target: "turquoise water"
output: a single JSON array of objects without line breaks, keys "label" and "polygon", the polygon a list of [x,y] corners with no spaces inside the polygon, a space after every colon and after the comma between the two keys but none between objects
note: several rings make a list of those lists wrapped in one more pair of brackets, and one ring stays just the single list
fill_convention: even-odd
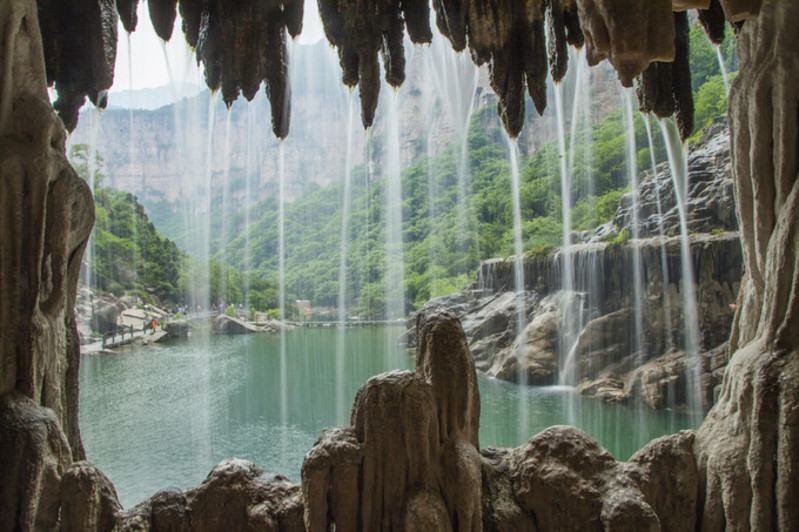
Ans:
[{"label": "turquoise water", "polygon": [[[286,333],[286,386],[280,383],[280,340],[278,336],[197,337],[163,346],[140,347],[119,354],[82,356],[81,367],[80,425],[88,459],[100,467],[115,485],[123,505],[128,508],[169,485],[184,488],[200,484],[214,465],[224,458],[235,457],[251,460],[264,470],[283,474],[299,482],[302,459],[324,428],[345,423],[356,391],[369,377],[394,368],[412,369],[414,356],[393,346],[401,328],[362,328],[344,331],[343,372],[336,372],[337,331],[333,329],[304,329]],[[574,424],[589,433],[620,459],[626,459],[652,438],[686,428],[691,420],[685,416],[603,404],[583,399],[566,388],[524,388],[484,377],[480,379],[481,401],[480,446],[516,447],[541,430],[555,424]]]}]

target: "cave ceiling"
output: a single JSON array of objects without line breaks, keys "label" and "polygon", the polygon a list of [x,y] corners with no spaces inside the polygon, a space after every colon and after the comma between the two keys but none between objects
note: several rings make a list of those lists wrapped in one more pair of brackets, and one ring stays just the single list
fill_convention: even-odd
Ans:
[{"label": "cave ceiling", "polygon": [[[498,97],[498,112],[509,135],[518,136],[524,124],[526,90],[539,114],[546,108],[546,77],[558,82],[568,68],[568,46],[585,47],[590,66],[607,59],[616,69],[622,86],[635,86],[641,110],[662,117],[674,115],[683,139],[693,131],[693,108],[688,47],[689,10],[697,10],[699,20],[712,43],[722,42],[728,22],[735,28],[759,12],[759,0],[432,0],[436,27],[457,52],[467,50],[476,65],[488,64],[491,85]],[[166,41],[172,39],[178,13],[182,21],[182,33],[204,70],[206,83],[213,92],[219,90],[228,107],[241,95],[250,101],[262,85],[270,102],[272,130],[279,139],[289,134],[291,98],[288,76],[288,40],[301,34],[304,0],[148,0],[147,7],[155,32]],[[138,0],[37,0],[48,82],[59,94],[53,105],[69,131],[76,128],[79,110],[87,98],[100,109],[106,106],[106,93],[113,83],[118,20],[128,33],[136,30]],[[343,84],[359,88],[363,127],[371,127],[378,101],[382,63],[386,83],[398,88],[405,79],[405,33],[416,44],[432,42],[429,0],[317,0],[327,41],[338,50]]]}]

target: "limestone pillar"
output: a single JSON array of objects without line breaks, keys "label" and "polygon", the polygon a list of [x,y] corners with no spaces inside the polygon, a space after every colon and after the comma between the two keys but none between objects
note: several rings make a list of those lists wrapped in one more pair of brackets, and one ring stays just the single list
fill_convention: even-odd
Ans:
[{"label": "limestone pillar", "polygon": [[702,525],[704,530],[741,529],[769,529],[792,530],[799,528],[799,390],[799,184],[799,84],[799,3],[774,0],[763,2],[758,18],[746,21],[738,39],[740,71],[731,89],[729,113],[737,207],[746,269],[730,342],[732,357],[725,375],[722,394],[698,433],[695,449],[704,483]]},{"label": "limestone pillar", "polygon": [[73,309],[82,255],[95,218],[89,186],[77,176],[65,157],[65,129],[49,103],[36,3],[32,0],[4,0],[0,6],[0,158],[0,426],[0,476],[3,486],[0,496],[0,528],[31,529],[52,523],[58,511],[57,486],[64,468],[75,458],[84,457],[78,427],[78,381],[79,347]]}]

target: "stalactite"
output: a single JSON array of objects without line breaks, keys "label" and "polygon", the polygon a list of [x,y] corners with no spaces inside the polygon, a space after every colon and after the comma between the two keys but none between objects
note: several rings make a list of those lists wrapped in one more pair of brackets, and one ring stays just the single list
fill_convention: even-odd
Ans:
[{"label": "stalactite", "polygon": [[567,42],[574,47],[581,48],[585,43],[585,37],[581,28],[580,25],[576,2],[574,1],[570,2],[566,1],[563,6],[564,21],[567,33]]},{"label": "stalactite", "polygon": [[720,44],[724,41],[726,20],[723,9],[719,0],[711,0],[708,9],[703,9],[697,10],[699,20],[708,38],[715,44]]},{"label": "stalactite", "polygon": [[674,99],[674,110],[681,137],[684,142],[693,133],[694,125],[694,110],[693,93],[691,83],[689,40],[690,29],[686,12],[674,13],[675,27],[675,58],[672,70],[672,91]]},{"label": "stalactite", "polygon": [[762,0],[721,0],[722,5],[727,19],[732,22],[736,22],[757,17],[762,7]]},{"label": "stalactite", "polygon": [[401,85],[405,77],[405,59],[403,46],[404,24],[413,42],[418,43],[430,42],[432,36],[429,26],[429,4],[425,1],[401,2],[397,1],[352,3],[335,0],[319,0],[320,14],[328,41],[338,49],[343,74],[342,81],[350,87],[359,84],[362,124],[367,128],[372,125],[380,88],[377,54],[382,54],[386,76],[386,81],[394,87]]},{"label": "stalactite", "polygon": [[653,61],[646,70],[639,75],[636,85],[636,93],[639,103],[639,111],[646,113],[653,112],[656,105],[658,92],[658,63]]},{"label": "stalactite", "polygon": [[113,0],[101,0],[86,2],[64,2],[60,0],[42,0],[37,3],[43,43],[48,86],[55,84],[59,96],[54,105],[69,132],[77,126],[79,109],[85,102],[86,95],[98,107],[105,108],[105,93],[112,85],[116,55],[117,33],[117,12]]},{"label": "stalactite", "polygon": [[647,69],[638,76],[637,89],[639,108],[642,112],[653,112],[658,118],[664,118],[674,114],[680,130],[681,139],[685,140],[692,134],[694,126],[694,107],[689,58],[689,30],[687,12],[674,13],[675,35],[675,60],[671,62],[652,62]]},{"label": "stalactite", "polygon": [[205,0],[182,0],[179,5],[179,12],[183,21],[182,28],[186,40],[190,47],[195,48],[197,45],[203,9],[206,2]]},{"label": "stalactite", "polygon": [[175,21],[177,16],[177,0],[148,0],[148,8],[151,21],[156,34],[165,41],[169,41],[171,38]]},{"label": "stalactite", "polygon": [[[548,10],[547,20],[551,38],[551,48],[549,52],[549,65],[554,79],[560,80],[565,73],[567,58],[566,45],[569,38],[581,43],[581,34],[573,3],[559,0],[547,0],[546,5],[539,0],[528,0],[512,3],[471,1],[464,3],[454,0],[436,0],[434,3],[438,28],[449,40],[456,51],[462,50],[468,45],[473,61],[478,65],[489,63],[491,86],[499,98],[498,112],[508,133],[514,137],[518,136],[524,124],[525,111],[524,98],[525,84],[538,112],[542,113],[546,107],[547,41],[544,25],[544,8]],[[567,37],[567,17],[569,37]]]},{"label": "stalactite", "polygon": [[[303,3],[299,0],[285,0],[275,5],[252,1],[240,2],[211,3],[206,0],[182,0],[178,6],[183,22],[183,31],[188,44],[194,48],[198,62],[203,64],[206,83],[211,90],[221,89],[223,100],[229,108],[241,93],[248,101],[253,99],[263,81],[271,105],[272,129],[277,138],[284,138],[288,135],[290,122],[290,95],[288,79],[288,59],[286,33],[293,37],[299,34],[302,28]],[[162,5],[158,12],[166,10]]]},{"label": "stalactite", "polygon": [[585,36],[588,64],[593,66],[606,59],[615,67],[623,86],[630,87],[634,78],[647,68],[652,61],[671,61],[674,57],[674,30],[671,22],[672,0],[649,0],[645,2],[638,0],[581,0],[577,2],[581,26]]},{"label": "stalactite", "polygon": [[546,77],[547,76],[546,39],[543,21],[539,20],[534,26],[529,37],[532,45],[525,51],[525,73],[528,91],[538,113],[542,116],[547,104]]},{"label": "stalactite", "polygon": [[568,64],[568,55],[566,29],[563,11],[560,0],[545,0],[548,53],[550,71],[553,81],[560,82],[566,73]]},{"label": "stalactite", "polygon": [[138,21],[137,11],[139,0],[116,0],[117,9],[124,28],[129,34],[135,31]]}]

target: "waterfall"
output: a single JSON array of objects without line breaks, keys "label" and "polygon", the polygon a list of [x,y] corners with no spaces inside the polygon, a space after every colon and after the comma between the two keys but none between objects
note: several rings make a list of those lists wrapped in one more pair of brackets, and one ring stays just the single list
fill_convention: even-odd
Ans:
[{"label": "waterfall", "polygon": [[[435,110],[436,104],[439,100],[435,96],[433,84],[426,84],[422,87],[423,109],[423,122],[426,128],[425,135],[426,165],[427,174],[428,198],[429,250],[429,260],[428,273],[432,296],[433,288],[435,281],[438,250],[435,240],[438,235],[438,228],[436,223],[437,211],[436,201],[437,197],[434,159],[436,152],[433,142],[433,135],[437,121]],[[433,63],[435,59],[432,54],[432,46],[422,46],[418,48],[422,57],[423,79],[432,79],[438,72]]]},{"label": "waterfall", "polygon": [[[525,294],[522,231],[519,170],[518,155],[518,139],[507,136],[507,140],[509,145],[511,177],[511,187],[513,214],[514,269],[514,288],[517,300],[517,313],[516,336],[521,335],[526,325]],[[520,383],[526,384],[526,372],[520,371]]]},{"label": "waterfall", "polygon": [[246,144],[245,167],[245,200],[242,204],[244,215],[244,233],[245,237],[244,260],[243,266],[244,272],[243,295],[245,308],[250,309],[249,296],[250,288],[252,264],[250,235],[251,213],[252,184],[253,160],[253,132],[254,126],[253,111],[254,103],[249,102],[246,107]]},{"label": "waterfall", "polygon": [[[472,73],[471,83],[466,83],[468,97],[461,104],[462,111],[459,117],[458,129],[460,133],[460,158],[458,166],[458,185],[457,189],[458,199],[458,232],[462,237],[459,241],[457,252],[463,254],[468,254],[472,238],[471,233],[474,227],[470,227],[470,220],[473,220],[471,204],[467,199],[466,194],[467,189],[470,185],[470,175],[468,147],[468,135],[470,122],[474,107],[474,103],[479,73],[478,69],[474,66],[465,54],[459,54],[459,58],[463,56],[471,67]],[[462,82],[464,76],[462,76],[460,85],[465,86]],[[479,249],[476,255],[479,256]]]},{"label": "waterfall", "polygon": [[210,265],[211,249],[211,230],[212,194],[215,117],[216,105],[220,91],[213,91],[209,100],[207,128],[207,135],[204,180],[201,191],[201,199],[200,214],[203,220],[201,228],[201,244],[199,264],[201,279],[207,283],[207,294],[203,294],[209,303],[216,305],[219,301],[211,301],[211,295],[214,289],[211,285]]},{"label": "waterfall", "polygon": [[230,141],[231,135],[231,118],[232,114],[231,107],[226,108],[225,128],[224,157],[222,179],[222,199],[221,218],[220,223],[221,229],[219,233],[221,237],[218,246],[220,262],[219,292],[219,296],[222,302],[226,306],[229,304],[234,303],[228,295],[228,289],[226,263],[226,240],[229,235],[228,221],[232,213],[230,205],[230,169],[231,163],[230,159],[231,151]]},{"label": "waterfall", "polygon": [[398,105],[398,93],[394,92],[386,97],[387,105],[386,144],[386,160],[384,177],[386,234],[384,291],[385,289],[386,319],[391,320],[402,319],[405,315],[404,262],[402,224],[403,224],[401,174]]},{"label": "waterfall", "polygon": [[680,138],[678,126],[673,118],[660,119],[660,125],[665,142],[675,190],[680,223],[682,280],[681,289],[683,300],[684,336],[686,356],[686,365],[687,385],[686,396],[688,405],[698,424],[705,412],[699,384],[700,373],[698,316],[695,289],[695,275],[688,236],[687,215],[687,206],[688,170],[686,149]]},{"label": "waterfall", "polygon": [[[97,147],[103,109],[99,107],[94,107],[90,116],[92,117],[90,139],[88,148],[87,161],[88,182],[93,199],[95,194],[95,175],[98,171],[97,165]],[[87,265],[87,286],[92,289],[98,289],[97,280],[93,274],[92,269],[94,267],[95,251],[95,240],[92,233],[84,254],[84,259]]]},{"label": "waterfall", "polygon": [[721,51],[721,47],[718,45],[713,45],[715,49],[720,69],[722,76],[723,83],[725,88],[725,94],[729,95],[730,83],[729,85],[728,75],[723,55]]},{"label": "waterfall", "polygon": [[665,243],[665,231],[663,221],[663,212],[655,153],[655,148],[648,114],[642,116],[645,125],[649,147],[650,159],[653,177],[653,184],[656,196],[656,204],[658,220],[658,229],[660,240],[660,251],[661,271],[663,283],[663,303],[664,327],[666,346],[666,352],[670,352],[673,345],[671,327],[672,327],[669,273],[668,260]]},{"label": "waterfall", "polygon": [[279,204],[278,211],[278,297],[280,328],[280,369],[281,403],[280,407],[281,415],[281,423],[284,427],[287,422],[288,403],[286,345],[286,330],[285,323],[286,319],[285,296],[285,230],[284,220],[285,186],[284,142],[282,139],[279,143],[278,154]]},{"label": "waterfall", "polygon": [[[572,198],[571,194],[572,180],[568,165],[569,156],[566,148],[565,119],[563,100],[563,84],[559,83],[555,85],[556,126],[559,160],[559,170],[561,189],[562,227],[562,245],[556,256],[560,277],[560,288],[562,292],[561,305],[561,317],[558,329],[558,364],[559,372],[558,381],[559,385],[574,385],[574,371],[572,358],[582,325],[582,316],[575,315],[576,308],[570,301],[575,292],[574,275],[574,266],[571,254],[571,216]],[[572,116],[572,125],[575,121]]]},{"label": "waterfall", "polygon": [[632,213],[630,221],[631,229],[631,237],[634,317],[635,323],[633,344],[633,352],[637,354],[639,367],[646,359],[643,349],[643,308],[642,289],[643,279],[640,251],[638,181],[637,155],[634,122],[633,99],[632,89],[623,89],[621,94],[623,119],[626,143],[626,155],[631,197],[632,201],[631,208]]},{"label": "waterfall", "polygon": [[562,263],[561,284],[563,290],[569,292],[573,291],[573,267],[569,256],[571,244],[571,180],[568,173],[566,144],[565,137],[565,120],[562,97],[562,84],[556,84],[555,89],[556,118],[557,136],[559,155],[559,165],[561,189],[562,219],[562,247],[560,252],[563,257]]},{"label": "waterfall", "polygon": [[[134,128],[133,105],[128,105],[128,166],[132,169],[134,157]],[[131,34],[126,32],[127,48],[128,89],[132,95],[133,89],[133,74],[132,59]],[[138,233],[137,231],[138,227],[134,223],[133,230],[133,242],[139,245]],[[146,188],[142,182],[141,191],[142,196],[140,199],[144,200]]]},{"label": "waterfall", "polygon": [[[513,215],[514,269],[514,287],[516,298],[516,335],[519,350],[516,354],[518,365],[517,379],[520,386],[525,387],[528,383],[527,371],[522,356],[522,335],[526,326],[525,292],[523,254],[519,169],[518,156],[518,139],[506,134],[509,150]],[[519,398],[520,425],[519,430],[521,435],[525,435],[529,432],[527,427],[529,406],[523,390]]]},{"label": "waterfall", "polygon": [[[454,251],[461,255],[475,253],[479,257],[479,241],[476,237],[476,222],[471,200],[468,194],[471,184],[471,173],[468,149],[468,139],[469,127],[475,107],[479,76],[479,71],[467,53],[453,53],[447,42],[442,39],[434,39],[424,57],[425,79],[433,79],[429,92],[437,94],[429,104],[432,118],[436,113],[436,103],[442,103],[441,108],[446,113],[442,122],[449,124],[454,131],[459,151],[456,168],[457,184],[457,235]],[[429,128],[428,143],[431,139],[433,120],[427,122]],[[468,273],[468,261],[465,262],[467,270],[458,270],[455,274]],[[435,187],[431,178],[431,195]],[[430,166],[431,176],[433,170]]]},{"label": "waterfall", "polygon": [[338,278],[338,322],[336,357],[336,402],[337,424],[347,424],[347,399],[344,394],[345,368],[345,340],[347,315],[347,254],[349,234],[349,223],[352,195],[352,152],[354,101],[354,92],[350,91],[348,99],[347,126],[346,125],[347,136],[343,196],[343,205],[341,221],[340,246],[340,256]]}]

